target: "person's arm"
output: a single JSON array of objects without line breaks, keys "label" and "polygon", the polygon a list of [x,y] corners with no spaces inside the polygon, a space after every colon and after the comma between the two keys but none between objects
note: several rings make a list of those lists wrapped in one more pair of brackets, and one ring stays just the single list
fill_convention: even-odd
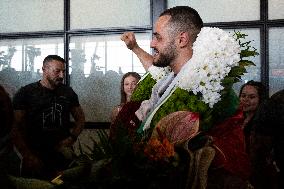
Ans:
[{"label": "person's arm", "polygon": [[12,130],[12,138],[13,142],[17,149],[19,151],[23,158],[23,166],[28,169],[34,169],[34,170],[38,169],[42,167],[42,163],[40,159],[31,151],[27,144],[25,139],[26,137],[25,132],[26,134],[25,127],[25,111],[23,110],[15,110],[14,113],[14,120]]},{"label": "person's arm", "polygon": [[62,148],[72,146],[76,141],[78,137],[82,131],[84,127],[85,123],[85,116],[82,108],[80,107],[82,106],[76,106],[71,109],[71,114],[73,117],[75,121],[74,127],[70,130],[70,136],[60,142],[59,143],[56,147],[57,150],[59,150]]},{"label": "person's arm", "polygon": [[26,143],[25,138],[25,122],[25,111],[23,110],[15,110],[14,113],[14,121],[12,131],[12,135],[13,141],[15,145],[23,157],[28,156],[32,153]]},{"label": "person's arm", "polygon": [[121,36],[121,40],[126,44],[127,48],[133,51],[139,59],[143,66],[146,71],[148,71],[148,69],[153,63],[153,56],[145,51],[138,45],[136,40],[135,35],[133,32],[126,32]]},{"label": "person's arm", "polygon": [[75,121],[75,125],[71,130],[70,132],[71,134],[74,138],[79,136],[83,129],[84,129],[85,121],[85,116],[83,110],[81,106],[76,106],[71,109],[71,113]]},{"label": "person's arm", "polygon": [[111,118],[111,123],[115,123],[114,122],[120,111],[122,109],[122,105],[117,105],[119,106],[114,107],[111,113],[110,120]]}]

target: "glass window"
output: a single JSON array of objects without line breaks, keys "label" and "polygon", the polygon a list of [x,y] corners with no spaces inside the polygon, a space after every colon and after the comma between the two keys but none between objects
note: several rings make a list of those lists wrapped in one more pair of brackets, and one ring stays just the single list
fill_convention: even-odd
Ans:
[{"label": "glass window", "polygon": [[0,0],[0,33],[15,32],[43,31],[58,30],[63,30],[63,21],[64,17],[63,4],[63,0]]},{"label": "glass window", "polygon": [[268,17],[270,20],[275,19],[284,19],[284,1],[282,0],[269,0],[268,3]]},{"label": "glass window", "polygon": [[260,0],[237,0],[239,1],[231,0],[201,0],[203,1],[197,0],[168,0],[168,7],[171,7],[179,5],[185,5],[190,6],[197,10],[205,23],[216,22],[226,22],[239,21],[243,21],[260,20]]},{"label": "glass window", "polygon": [[148,0],[94,0],[71,0],[71,29],[97,28],[119,27],[144,26],[148,26],[151,24],[150,17],[150,1]]},{"label": "glass window", "polygon": [[12,97],[20,87],[40,79],[42,74],[42,62],[45,57],[50,54],[56,54],[63,57],[63,38],[55,38],[51,39],[32,39],[10,40],[0,40],[0,84],[2,84]]},{"label": "glass window", "polygon": [[269,94],[271,95],[278,91],[279,90],[283,89],[284,83],[284,28],[282,27],[280,28],[270,28],[269,31]]},{"label": "glass window", "polygon": [[[72,87],[79,95],[81,104],[86,114],[86,121],[104,122],[109,121],[111,109],[120,103],[120,81],[123,74],[132,71],[137,72],[142,75],[146,72],[139,60],[125,45],[120,39],[120,35],[106,35],[104,36],[82,37],[72,37],[70,45],[70,82]],[[136,34],[136,38],[139,45],[145,50],[150,53],[150,40],[151,36],[148,32],[147,34]]]},{"label": "glass window", "polygon": [[[249,80],[260,81],[261,72],[260,55],[247,59],[253,62],[257,66],[252,66],[246,67],[247,73],[245,73],[242,77],[242,81],[235,83],[233,87],[236,93],[238,94],[241,86]],[[239,31],[247,35],[245,39],[240,41],[245,42],[250,41],[250,45],[255,48],[256,48],[258,53],[260,53],[260,30],[258,29],[236,29],[235,31]],[[225,30],[233,34],[234,34],[234,31],[235,30]]]}]

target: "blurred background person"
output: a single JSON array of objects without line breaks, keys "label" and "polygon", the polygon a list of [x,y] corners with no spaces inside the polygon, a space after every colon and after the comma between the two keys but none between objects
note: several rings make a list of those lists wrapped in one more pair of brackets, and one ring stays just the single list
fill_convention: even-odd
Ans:
[{"label": "blurred background person", "polygon": [[1,188],[5,189],[8,188],[12,188],[9,182],[8,175],[10,174],[14,175],[19,176],[20,172],[20,160],[16,154],[13,149],[13,146],[11,138],[11,131],[13,120],[13,113],[12,102],[9,95],[8,94],[4,88],[0,85],[0,122],[1,120],[0,127],[0,184]]},{"label": "blurred background person", "polygon": [[284,166],[284,104],[284,88],[274,94],[267,100],[262,103],[256,113],[255,118],[253,130],[251,140],[251,157],[253,168],[253,177],[252,182],[254,185],[255,189],[267,189],[265,188],[277,189],[284,188],[284,178],[283,174]]},{"label": "blurred background person", "polygon": [[131,100],[131,96],[137,84],[141,77],[138,73],[134,72],[129,72],[125,74],[124,74],[121,80],[121,88],[120,86],[121,99],[120,104],[113,108],[111,115],[111,122],[113,122],[121,109],[122,109],[123,105],[130,101]]},{"label": "blurred background person", "polygon": [[244,121],[242,126],[244,133],[245,137],[246,149],[247,153],[249,150],[251,132],[252,130],[254,117],[257,110],[260,104],[264,101],[265,97],[264,95],[265,93],[265,89],[264,85],[260,82],[251,80],[249,81],[243,85],[241,87],[239,95],[240,103],[240,107],[242,108],[244,115]]}]

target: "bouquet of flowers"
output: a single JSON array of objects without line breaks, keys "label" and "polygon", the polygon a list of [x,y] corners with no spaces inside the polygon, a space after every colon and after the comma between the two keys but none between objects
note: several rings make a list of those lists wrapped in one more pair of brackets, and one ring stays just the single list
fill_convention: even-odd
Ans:
[{"label": "bouquet of flowers", "polygon": [[[182,71],[174,78],[175,86],[171,91],[168,91],[168,97],[164,99],[162,103],[154,110],[143,125],[143,131],[154,128],[160,119],[173,112],[180,111],[185,111],[198,112],[200,117],[200,129],[204,131],[208,130],[213,126],[215,122],[230,116],[235,112],[238,106],[238,100],[232,88],[233,84],[241,80],[241,76],[246,72],[246,66],[254,65],[254,63],[246,58],[258,55],[255,48],[251,47],[250,42],[242,42],[246,35],[236,31],[232,37],[226,32],[218,28],[214,28],[204,27],[199,34],[196,41],[193,45],[193,56],[182,69]],[[137,90],[133,93],[132,101],[141,101],[149,99],[149,91],[158,80],[168,75],[169,68],[150,68],[148,73],[141,80],[138,84]]]}]

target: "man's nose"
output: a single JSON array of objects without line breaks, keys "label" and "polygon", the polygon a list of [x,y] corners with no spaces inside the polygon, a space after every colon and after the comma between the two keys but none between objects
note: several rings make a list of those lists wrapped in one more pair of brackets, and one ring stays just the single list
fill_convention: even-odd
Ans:
[{"label": "man's nose", "polygon": [[153,48],[157,47],[156,46],[156,44],[155,40],[152,40],[150,43],[150,47]]}]

